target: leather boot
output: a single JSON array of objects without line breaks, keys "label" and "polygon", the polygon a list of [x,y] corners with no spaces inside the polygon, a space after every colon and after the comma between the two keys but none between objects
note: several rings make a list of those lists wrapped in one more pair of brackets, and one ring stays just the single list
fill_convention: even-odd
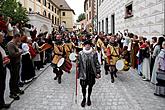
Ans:
[{"label": "leather boot", "polygon": [[81,106],[84,107],[85,107],[86,102],[86,98],[83,98],[82,103],[81,101]]}]

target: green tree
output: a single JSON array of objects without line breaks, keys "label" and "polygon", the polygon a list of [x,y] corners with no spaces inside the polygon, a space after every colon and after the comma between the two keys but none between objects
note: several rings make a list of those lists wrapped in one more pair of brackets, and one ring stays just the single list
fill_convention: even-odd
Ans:
[{"label": "green tree", "polygon": [[11,17],[13,19],[13,23],[27,23],[25,22],[29,21],[28,14],[28,10],[27,12],[26,8],[22,7],[22,5],[18,2],[15,0],[0,0],[2,1],[0,5],[0,13],[4,15],[6,17],[4,18]]},{"label": "green tree", "polygon": [[79,22],[85,19],[86,19],[85,14],[86,13],[82,13],[77,17],[79,18],[75,21]]}]

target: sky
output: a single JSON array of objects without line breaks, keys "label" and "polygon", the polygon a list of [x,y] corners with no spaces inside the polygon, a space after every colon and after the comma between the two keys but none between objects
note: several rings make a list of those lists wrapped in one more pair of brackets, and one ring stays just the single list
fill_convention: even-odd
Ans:
[{"label": "sky", "polygon": [[66,0],[66,1],[70,7],[74,10],[76,15],[75,14],[74,20],[76,21],[79,15],[84,12],[84,0]]}]

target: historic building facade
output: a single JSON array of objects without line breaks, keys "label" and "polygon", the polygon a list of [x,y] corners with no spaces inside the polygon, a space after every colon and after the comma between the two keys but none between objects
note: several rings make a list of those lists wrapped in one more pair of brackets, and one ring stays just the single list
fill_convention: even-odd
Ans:
[{"label": "historic building facade", "polygon": [[160,36],[164,33],[165,15],[164,0],[98,0],[98,19],[99,31],[103,31],[107,33],[116,33],[119,31],[123,32],[124,29],[128,29],[130,33],[131,32],[132,32],[138,35],[148,36],[149,37],[156,36]]},{"label": "historic building facade", "polygon": [[85,25],[87,31],[92,32],[93,32],[94,29],[95,31],[94,22],[96,18],[96,6],[95,8],[96,4],[96,1],[94,0],[85,0],[84,3],[84,10],[86,17],[86,25],[85,23],[86,27]]},{"label": "historic building facade", "polygon": [[38,33],[40,33],[41,29],[45,28],[46,31],[48,29],[49,34],[53,29],[53,28],[57,30],[58,30],[60,25],[61,27],[65,22],[65,28],[71,31],[73,26],[73,24],[74,10],[71,9],[65,0],[18,0],[22,5],[24,7],[28,10],[29,14],[30,21],[28,22],[36,26],[37,28]]}]

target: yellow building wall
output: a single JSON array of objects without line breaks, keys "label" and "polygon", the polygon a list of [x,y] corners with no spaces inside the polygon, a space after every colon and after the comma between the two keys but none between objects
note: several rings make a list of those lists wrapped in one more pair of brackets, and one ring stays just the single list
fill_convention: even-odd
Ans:
[{"label": "yellow building wall", "polygon": [[[66,28],[70,31],[74,30],[73,29],[74,21],[74,15],[72,11],[61,11],[61,24],[64,20],[66,23]],[[63,12],[65,12],[65,16],[63,16]]]}]

